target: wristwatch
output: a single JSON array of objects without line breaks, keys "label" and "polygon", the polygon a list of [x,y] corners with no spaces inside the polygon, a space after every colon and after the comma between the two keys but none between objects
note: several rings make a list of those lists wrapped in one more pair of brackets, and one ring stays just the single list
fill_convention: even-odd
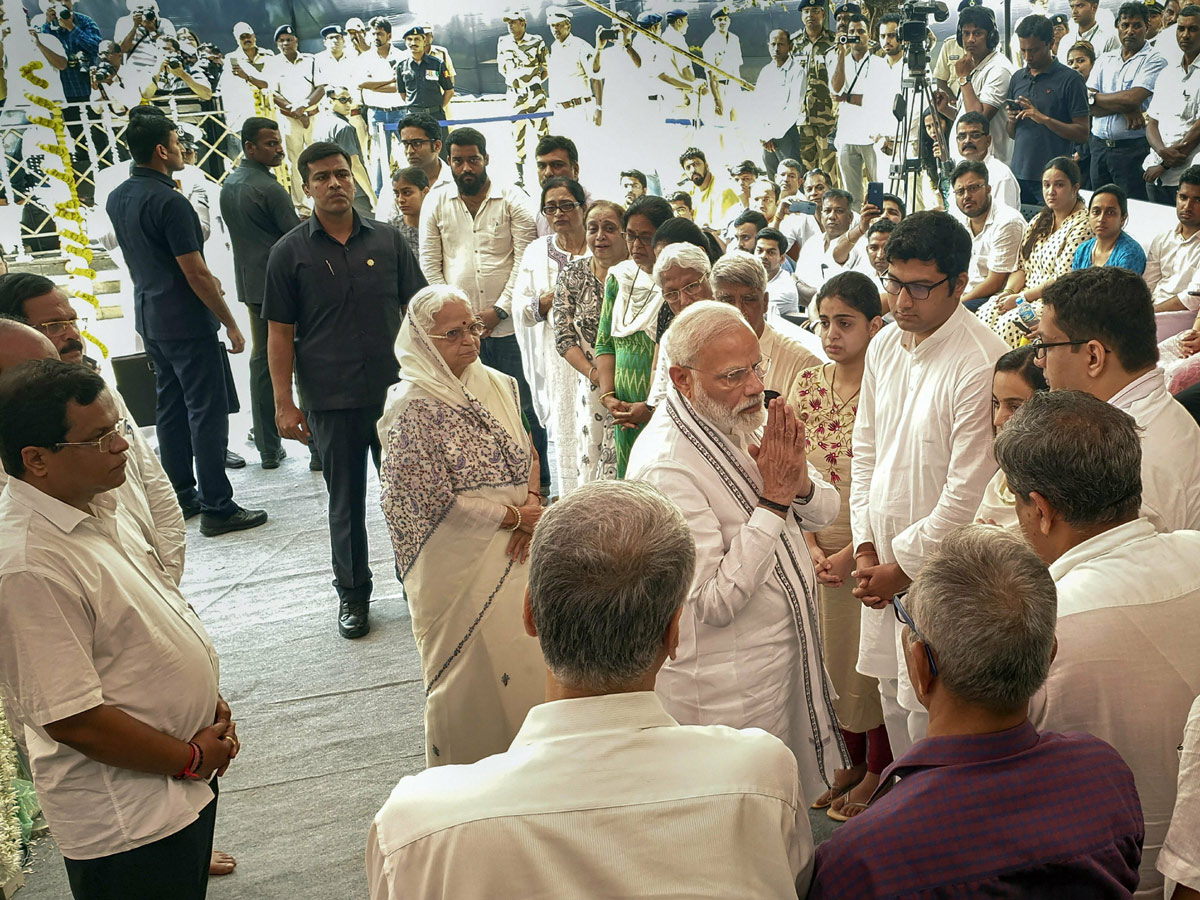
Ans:
[{"label": "wristwatch", "polygon": [[959,76],[958,83],[960,87],[965,86],[970,80],[969,76]]},{"label": "wristwatch", "polygon": [[509,317],[509,313],[505,310],[497,306],[493,306],[492,308],[495,313],[497,317],[500,321],[506,321]]}]

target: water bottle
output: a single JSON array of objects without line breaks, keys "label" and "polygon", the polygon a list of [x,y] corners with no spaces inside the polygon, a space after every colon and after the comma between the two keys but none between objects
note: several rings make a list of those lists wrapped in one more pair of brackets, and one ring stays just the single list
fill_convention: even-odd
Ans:
[{"label": "water bottle", "polygon": [[1018,326],[1027,333],[1032,332],[1033,328],[1039,323],[1040,319],[1032,304],[1023,295],[1019,295],[1017,299],[1017,304],[1016,309]]}]

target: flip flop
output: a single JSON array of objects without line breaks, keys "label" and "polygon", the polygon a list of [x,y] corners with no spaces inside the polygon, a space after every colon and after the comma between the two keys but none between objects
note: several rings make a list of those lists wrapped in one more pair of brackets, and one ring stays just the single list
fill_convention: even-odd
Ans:
[{"label": "flip flop", "polygon": [[[830,808],[827,811],[827,816],[834,821],[845,822],[856,816],[846,815],[843,811]],[[865,803],[856,801],[848,801],[843,804],[842,810],[846,810],[850,808],[856,808],[857,812],[854,814],[857,815],[869,808],[869,803]]]},{"label": "flip flop", "polygon": [[828,800],[824,795],[816,800],[809,808],[815,810],[825,809],[831,806],[834,801],[847,793],[859,784],[862,780],[862,777],[852,783],[841,786],[832,786],[826,793]]}]

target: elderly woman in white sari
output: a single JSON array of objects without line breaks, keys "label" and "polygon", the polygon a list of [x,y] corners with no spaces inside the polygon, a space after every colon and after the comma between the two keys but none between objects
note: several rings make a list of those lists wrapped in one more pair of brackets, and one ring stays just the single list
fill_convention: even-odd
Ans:
[{"label": "elderly woman in white sari", "polygon": [[383,507],[410,610],[426,695],[426,765],[470,763],[508,748],[530,708],[544,700],[545,668],[537,641],[525,634],[522,621],[529,541],[542,510],[539,492],[539,462],[523,424],[515,379],[483,365],[478,359],[482,327],[461,290],[442,284],[423,289],[413,298],[395,344],[402,378],[391,390],[380,428],[385,454],[381,475]]}]

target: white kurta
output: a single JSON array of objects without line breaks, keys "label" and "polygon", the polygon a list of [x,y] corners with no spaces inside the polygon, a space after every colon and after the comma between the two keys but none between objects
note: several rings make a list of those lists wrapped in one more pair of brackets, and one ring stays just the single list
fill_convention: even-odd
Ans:
[{"label": "white kurta", "polygon": [[523,369],[540,422],[549,430],[551,439],[555,442],[557,485],[560,496],[571,490],[578,484],[576,461],[578,442],[576,415],[576,388],[579,373],[558,354],[551,315],[543,319],[539,314],[539,298],[547,291],[553,292],[562,268],[569,262],[590,256],[587,251],[581,256],[570,255],[558,248],[554,234],[531,241],[523,254],[513,295],[514,330],[521,348]]},{"label": "white kurta", "polygon": [[[838,493],[809,465],[815,492],[807,505],[794,504],[787,520],[763,508],[747,512],[741,492],[733,492],[712,461],[719,459],[740,485],[743,472],[757,493],[762,482],[756,465],[740,442],[721,434],[694,415],[673,386],[666,404],[658,410],[634,446],[625,477],[653,483],[681,508],[693,533],[697,550],[695,577],[681,620],[678,654],[659,673],[656,689],[666,708],[680,723],[762,728],[783,740],[796,755],[806,804],[818,798],[842,762],[840,738],[832,705],[833,692],[821,658],[814,572],[801,530],[818,531],[834,521],[841,505]],[[780,579],[780,558],[787,558],[789,543],[802,584]]]},{"label": "white kurta", "polygon": [[[912,578],[926,558],[955,527],[972,522],[996,465],[994,461],[991,405],[992,373],[995,362],[1008,348],[1006,343],[960,304],[950,318],[932,335],[915,347],[914,336],[890,324],[872,341],[868,349],[853,439],[855,454],[852,464],[851,519],[854,546],[873,542],[881,564],[895,562]],[[894,612],[890,607],[880,610],[863,607],[858,669],[863,675],[900,680],[899,698],[905,709],[920,711],[898,649]]]},{"label": "white kurta", "polygon": [[1200,427],[1166,389],[1164,375],[1161,369],[1156,368],[1127,386],[1107,401],[1132,416],[1142,430],[1142,515],[1146,516],[1159,531],[1169,532],[1181,529],[1200,529]]},{"label": "white kurta", "polygon": [[1071,548],[1048,567],[1058,592],[1058,651],[1045,686],[1031,701],[1030,718],[1039,730],[1088,732],[1113,745],[1133,772],[1144,818],[1145,834],[1137,899],[1152,900],[1162,897],[1163,877],[1155,868],[1176,800],[1180,734],[1195,696],[1200,693],[1200,665],[1195,624],[1200,617],[1200,573],[1195,564],[1200,555],[1200,534],[1191,530],[1159,535],[1144,517],[1110,529]]}]

